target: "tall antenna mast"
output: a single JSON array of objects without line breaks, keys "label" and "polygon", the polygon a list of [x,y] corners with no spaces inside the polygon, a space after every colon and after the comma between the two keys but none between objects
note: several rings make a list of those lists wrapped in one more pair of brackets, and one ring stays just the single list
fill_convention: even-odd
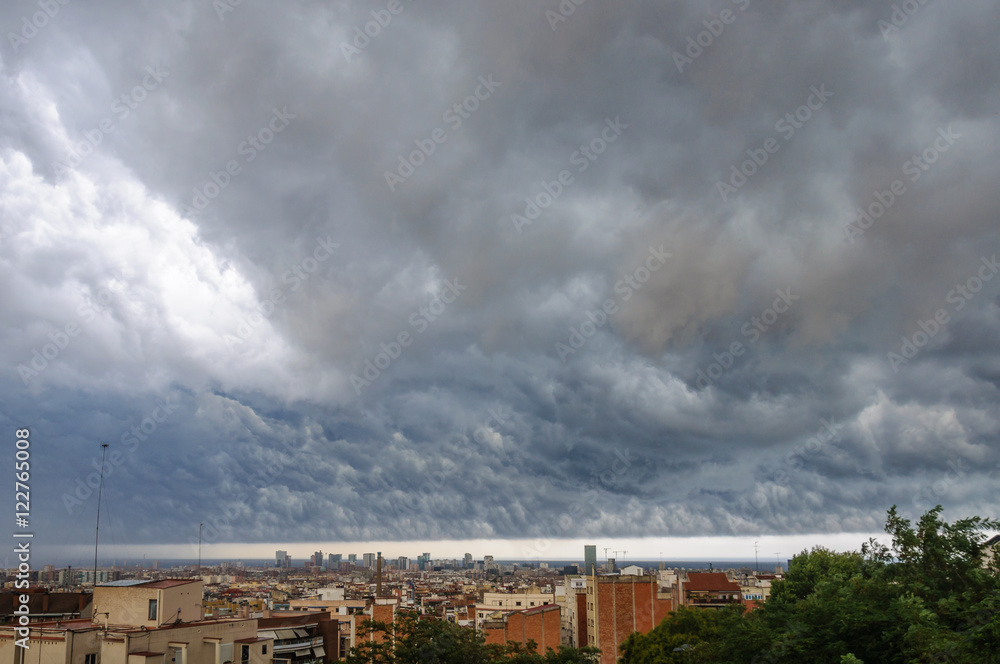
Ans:
[{"label": "tall antenna mast", "polygon": [[758,543],[759,542],[755,541],[755,555],[756,571],[758,575],[760,572],[759,566],[758,549]]},{"label": "tall antenna mast", "polygon": [[99,534],[99,524],[101,501],[103,486],[103,478],[104,464],[106,453],[108,447],[108,443],[102,443],[102,457],[100,477],[97,514],[97,521],[95,529],[95,548],[94,571],[93,583],[95,589],[97,585],[98,554]]},{"label": "tall antenna mast", "polygon": [[202,566],[201,561],[202,559],[201,555],[202,533],[203,523],[199,523],[199,534],[198,557],[198,576],[200,577],[202,573]]}]

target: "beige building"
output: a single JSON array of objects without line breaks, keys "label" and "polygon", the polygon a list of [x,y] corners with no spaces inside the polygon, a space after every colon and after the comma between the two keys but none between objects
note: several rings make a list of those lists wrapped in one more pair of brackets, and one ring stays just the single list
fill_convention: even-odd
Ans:
[{"label": "beige building", "polygon": [[551,604],[556,604],[556,592],[539,592],[537,587],[520,592],[507,593],[497,592],[484,592],[483,601],[475,605],[476,617],[476,628],[481,629],[486,617],[497,612],[505,613],[515,611],[519,611]]},{"label": "beige building", "polygon": [[206,621],[201,619],[202,580],[179,580],[115,582],[95,588],[92,619],[37,623],[31,625],[26,650],[16,645],[17,636],[13,626],[0,627],[0,664],[181,664],[269,664],[272,660],[272,639],[258,638],[256,619],[237,619]]},{"label": "beige building", "polygon": [[574,647],[582,647],[588,645],[580,642],[580,631],[579,620],[586,620],[585,611],[580,611],[581,607],[586,608],[585,601],[578,601],[578,595],[585,595],[587,585],[585,576],[566,576],[564,592],[557,595],[561,611],[562,644]]}]

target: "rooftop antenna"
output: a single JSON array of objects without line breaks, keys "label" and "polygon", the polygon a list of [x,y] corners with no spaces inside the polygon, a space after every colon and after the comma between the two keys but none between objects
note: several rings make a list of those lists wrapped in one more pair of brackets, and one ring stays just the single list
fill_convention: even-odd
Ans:
[{"label": "rooftop antenna", "polygon": [[98,554],[99,532],[99,524],[101,501],[103,486],[103,478],[104,464],[106,453],[108,446],[107,442],[102,444],[102,457],[100,477],[97,514],[97,521],[95,529],[95,548],[94,571],[94,576],[93,580],[94,588],[96,588],[97,584]]}]

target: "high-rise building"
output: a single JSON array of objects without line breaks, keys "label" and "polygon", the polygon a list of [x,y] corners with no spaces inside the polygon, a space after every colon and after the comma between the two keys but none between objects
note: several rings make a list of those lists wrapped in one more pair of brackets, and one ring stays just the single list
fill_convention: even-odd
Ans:
[{"label": "high-rise building", "polygon": [[430,553],[425,552],[419,555],[417,559],[418,569],[422,571],[426,569],[430,560]]},{"label": "high-rise building", "polygon": [[322,551],[317,551],[312,555],[311,560],[312,566],[317,567],[322,567],[324,563],[324,557]]},{"label": "high-rise building", "polygon": [[584,574],[588,575],[592,575],[596,573],[596,564],[597,560],[596,545],[584,545]]},{"label": "high-rise building", "polygon": [[357,560],[357,554],[348,554],[348,562],[354,564],[356,564]]},{"label": "high-rise building", "polygon": [[287,551],[277,550],[275,556],[275,566],[281,568],[289,568],[291,565],[291,557],[287,553]]},{"label": "high-rise building", "polygon": [[490,555],[486,555],[484,558],[484,568],[489,570],[495,567],[494,556]]},{"label": "high-rise building", "polygon": [[471,553],[465,553],[464,558],[464,564],[465,568],[471,568],[473,561],[473,557]]},{"label": "high-rise building", "polygon": [[408,557],[404,556],[400,556],[397,560],[397,565],[400,571],[407,571],[409,568],[409,561]]},{"label": "high-rise building", "polygon": [[328,558],[327,565],[328,569],[334,570],[338,570],[342,558],[342,554],[328,554]]},{"label": "high-rise building", "polygon": [[374,570],[377,558],[375,553],[364,553],[362,563],[363,567]]}]

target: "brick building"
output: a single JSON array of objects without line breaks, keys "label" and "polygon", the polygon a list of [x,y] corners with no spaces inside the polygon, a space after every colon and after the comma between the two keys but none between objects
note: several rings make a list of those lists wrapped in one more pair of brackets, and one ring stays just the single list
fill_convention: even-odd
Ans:
[{"label": "brick building", "polygon": [[496,618],[485,620],[482,629],[488,643],[503,644],[512,641],[526,646],[530,640],[537,645],[537,652],[544,654],[548,648],[557,649],[561,643],[560,606],[552,604],[506,613],[497,612]]},{"label": "brick building", "polygon": [[632,632],[647,633],[662,621],[673,608],[673,602],[669,594],[660,592],[656,576],[625,576],[609,575],[605,576],[591,576],[587,578],[586,607],[586,641],[581,644],[596,647],[601,650],[600,664],[614,664],[617,660],[619,646]]}]

